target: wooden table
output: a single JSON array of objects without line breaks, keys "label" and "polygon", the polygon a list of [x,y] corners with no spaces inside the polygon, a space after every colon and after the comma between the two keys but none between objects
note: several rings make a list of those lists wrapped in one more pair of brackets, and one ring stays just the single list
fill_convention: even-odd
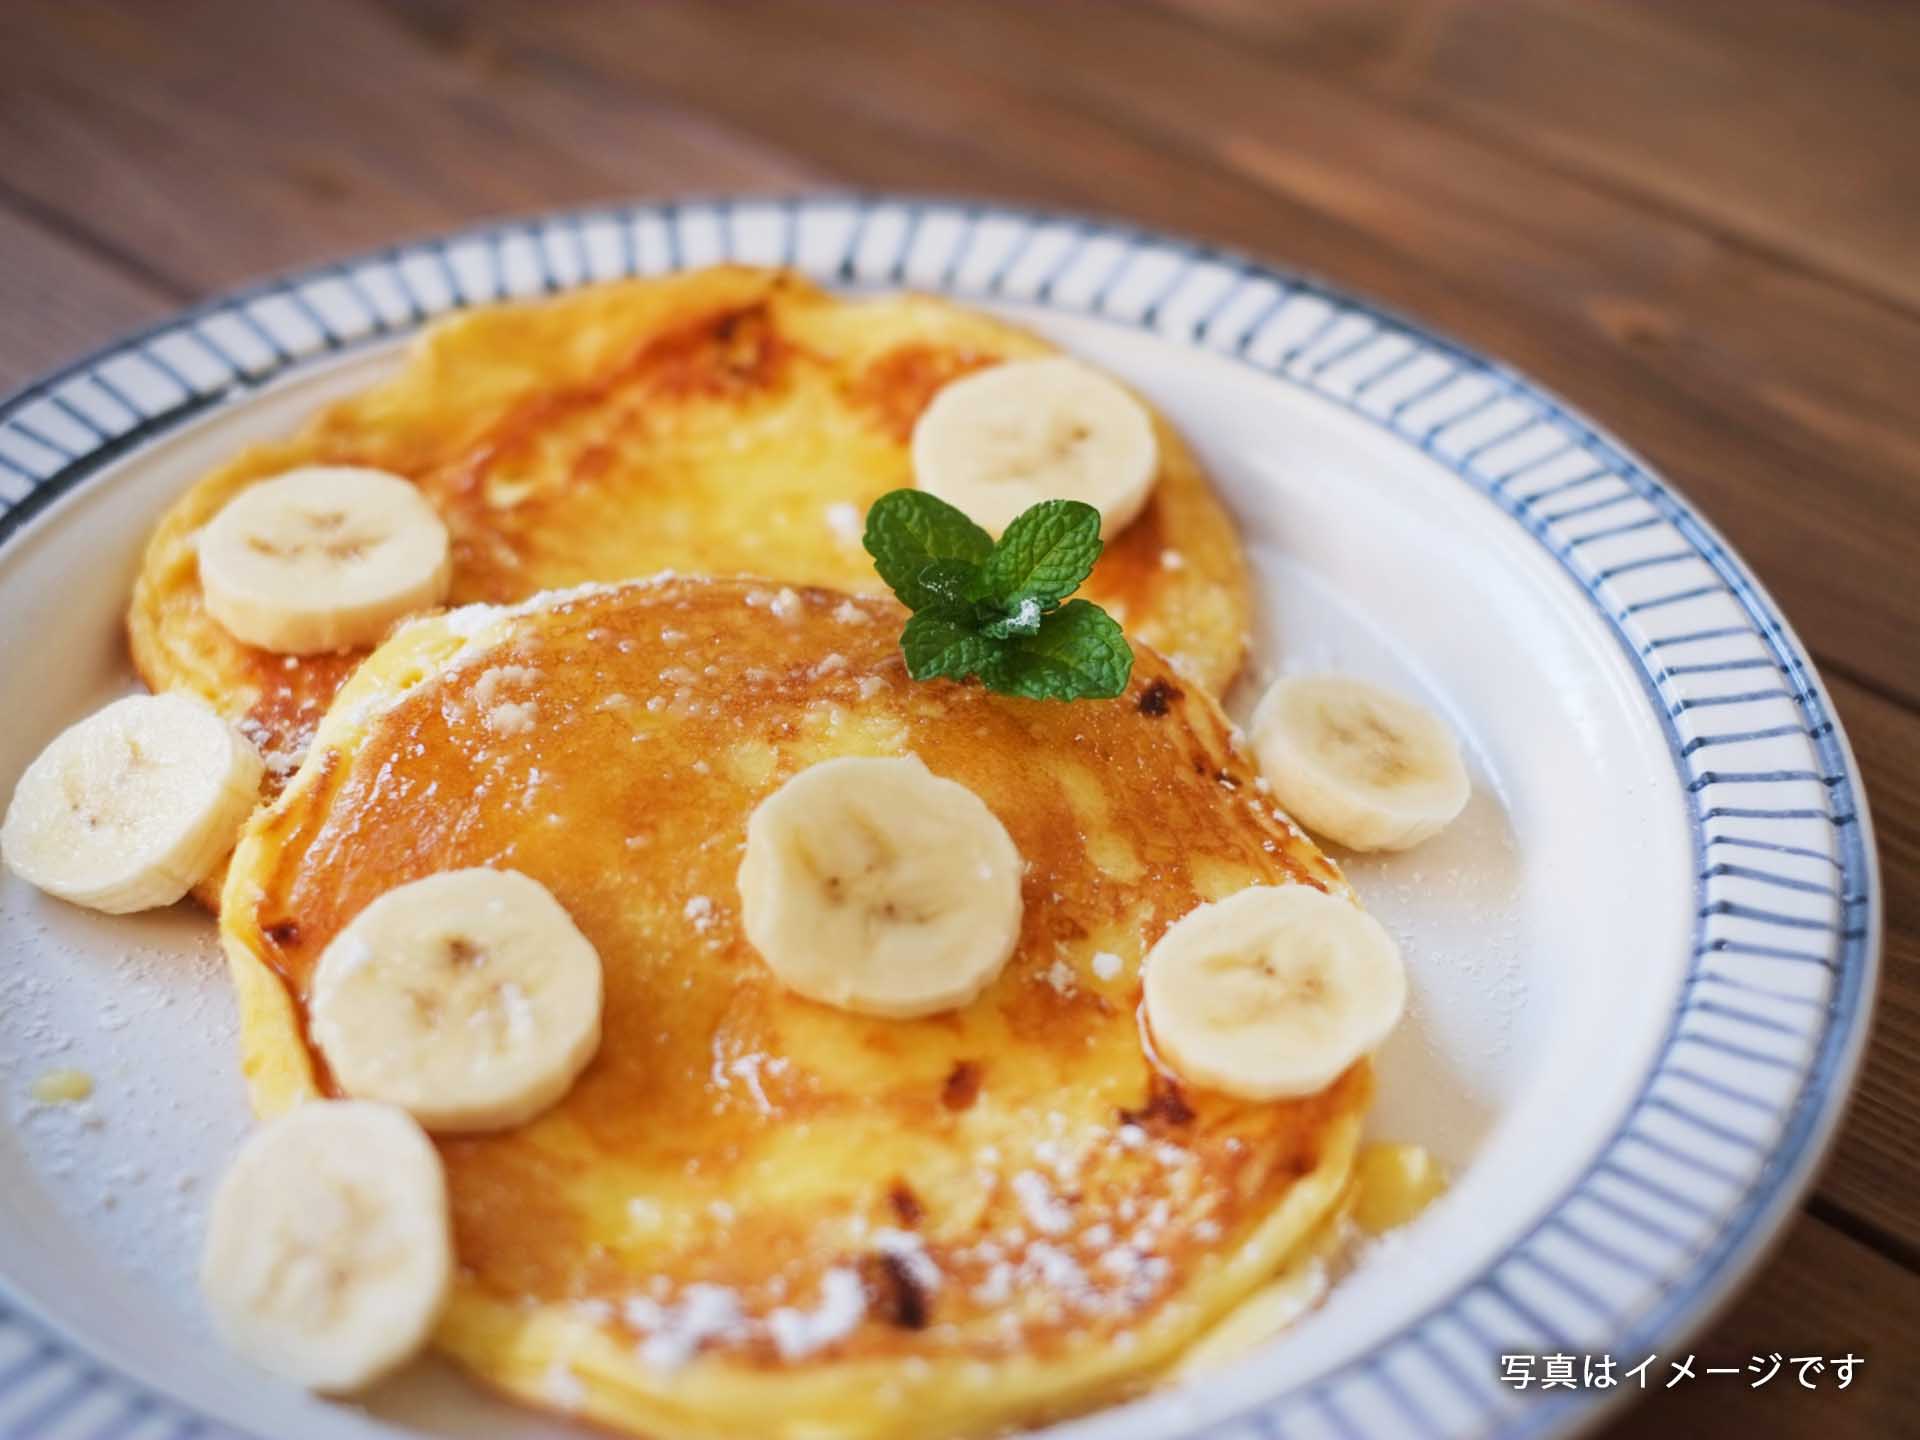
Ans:
[{"label": "wooden table", "polygon": [[82,0],[11,0],[0,18],[0,384],[12,385],[131,326],[253,276],[494,214],[689,191],[789,190],[826,183],[975,193],[1111,212],[1237,246],[1361,290],[1519,365],[1629,440],[1704,507],[1769,585],[1817,657],[1865,769],[1885,872],[1887,944],[1877,1028],[1856,1101],[1807,1207],[1753,1287],[1697,1344],[1704,1364],[1773,1351],[1869,1357],[1847,1393],[1700,1381],[1643,1400],[1615,1433],[1915,1434],[1920,1422],[1920,525],[1920,6],[1807,0],[1505,0],[1166,0],[1162,3],[932,5],[297,3],[97,4]]}]

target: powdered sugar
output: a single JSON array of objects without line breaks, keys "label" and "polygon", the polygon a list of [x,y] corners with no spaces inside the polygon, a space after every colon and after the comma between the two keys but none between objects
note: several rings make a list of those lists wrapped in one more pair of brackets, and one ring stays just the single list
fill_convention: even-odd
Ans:
[{"label": "powdered sugar", "polygon": [[1029,1169],[1014,1174],[1010,1183],[1029,1224],[1044,1234],[1063,1234],[1072,1227],[1072,1212],[1054,1193],[1043,1176],[1037,1171]]},{"label": "powdered sugar", "polygon": [[473,698],[490,733],[503,738],[524,733],[534,728],[537,710],[533,699],[509,700],[502,693],[506,688],[531,687],[539,681],[538,673],[530,667],[516,664],[503,664],[486,668],[473,685]]},{"label": "powdered sugar", "polygon": [[827,526],[841,542],[852,545],[859,543],[862,537],[862,522],[859,509],[850,502],[835,502],[825,507],[824,515]]},{"label": "powdered sugar", "polygon": [[805,1310],[783,1306],[769,1314],[766,1325],[777,1350],[784,1359],[797,1359],[813,1353],[853,1332],[866,1316],[866,1292],[857,1273],[850,1268],[840,1267],[828,1271],[822,1278],[819,1299],[813,1308]]},{"label": "powdered sugar", "polygon": [[782,587],[776,592],[761,590],[750,590],[744,598],[749,607],[766,609],[782,620],[792,621],[799,615],[803,603],[799,594],[791,587]]},{"label": "powdered sugar", "polygon": [[926,1292],[937,1292],[943,1281],[943,1274],[926,1249],[923,1239],[917,1233],[890,1228],[875,1232],[871,1239],[876,1250],[899,1261],[910,1278]]},{"label": "powdered sugar", "polygon": [[698,1282],[687,1287],[677,1305],[665,1306],[649,1297],[630,1297],[622,1306],[621,1315],[629,1327],[646,1335],[639,1348],[640,1359],[653,1369],[670,1372],[683,1367],[704,1345],[716,1340],[741,1341],[751,1335],[738,1295],[728,1288]]},{"label": "powdered sugar", "polygon": [[535,728],[537,711],[533,701],[518,702],[501,702],[486,710],[484,719],[490,733],[503,738],[525,733]]},{"label": "powdered sugar", "polygon": [[543,1377],[542,1388],[547,1399],[563,1412],[576,1412],[584,1405],[587,1395],[585,1386],[569,1365],[557,1359],[550,1364]]}]

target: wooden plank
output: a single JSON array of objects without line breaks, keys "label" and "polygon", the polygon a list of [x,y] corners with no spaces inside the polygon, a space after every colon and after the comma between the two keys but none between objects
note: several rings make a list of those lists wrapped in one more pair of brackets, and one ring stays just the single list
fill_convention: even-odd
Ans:
[{"label": "wooden plank", "polygon": [[1920,549],[1920,419],[1912,413],[1908,377],[1920,371],[1920,323],[1886,307],[1448,127],[1262,60],[1242,46],[1161,11],[1107,6],[1097,29],[1062,30],[1060,7],[847,7],[803,5],[647,6],[645,44],[610,42],[608,11],[487,6],[406,8],[528,65],[567,64],[718,119],[863,184],[995,193],[1126,212],[1144,222],[1200,232],[1328,275],[1422,316],[1536,375],[1625,436],[1697,497],[1753,563],[1822,657],[1910,700],[1920,700],[1920,588],[1904,583],[1902,555]]},{"label": "wooden plank", "polygon": [[1829,679],[1829,689],[1861,766],[1876,830],[1884,891],[1887,939],[1874,1029],[1855,1097],[1818,1187],[1821,1198],[1862,1223],[1910,1263],[1920,1261],[1920,1117],[1920,918],[1920,746],[1920,716],[1843,680]]},{"label": "wooden plank", "polygon": [[[1912,1433],[1912,1418],[1920,1409],[1920,1374],[1910,1362],[1920,1351],[1920,1277],[1810,1216],[1792,1225],[1758,1282],[1691,1346],[1695,1378],[1666,1389],[1672,1366],[1689,1352],[1667,1353],[1648,1371],[1647,1393],[1632,1396],[1631,1409],[1602,1433],[1610,1440],[1644,1436],[1740,1436],[1747,1440],[1827,1440],[1835,1436],[1891,1436]],[[1791,1365],[1756,1389],[1746,1368],[1754,1357],[1770,1355],[1865,1358],[1847,1389],[1840,1391],[1833,1371],[1812,1377],[1820,1388],[1803,1390]],[[1739,1366],[1738,1376],[1707,1376],[1707,1366]],[[1647,1358],[1644,1351],[1623,1360],[1630,1367]]]},{"label": "wooden plank", "polygon": [[1511,0],[1499,5],[1450,5],[1421,0],[1329,0],[1275,7],[1260,0],[1167,0],[1273,58],[1379,94],[1409,109],[1469,127],[1481,137],[1580,173],[1920,310],[1920,169],[1913,164],[1914,93],[1920,86],[1920,10],[1893,3],[1841,6],[1814,0],[1643,0],[1595,5],[1559,0]]},{"label": "wooden plank", "polygon": [[7,391],[135,326],[160,317],[179,304],[174,296],[129,276],[122,268],[84,251],[17,212],[0,206],[0,312],[0,392]]},{"label": "wooden plank", "polygon": [[429,45],[376,9],[355,5],[201,4],[190,24],[173,8],[35,0],[7,6],[8,44],[0,45],[0,146],[8,154],[6,183],[82,226],[137,248],[141,260],[196,291],[489,216],[682,191],[787,186],[819,179],[820,173],[783,155],[776,143],[748,141],[555,58],[534,62],[455,41]]}]

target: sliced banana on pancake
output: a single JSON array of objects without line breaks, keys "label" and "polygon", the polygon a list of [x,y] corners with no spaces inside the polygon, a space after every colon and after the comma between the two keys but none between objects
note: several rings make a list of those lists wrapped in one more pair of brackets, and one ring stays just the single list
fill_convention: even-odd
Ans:
[{"label": "sliced banana on pancake", "polygon": [[922,414],[913,431],[912,454],[916,485],[962,510],[997,537],[1022,511],[1047,498],[1076,499],[1095,506],[1102,514],[1102,539],[1111,539],[1137,517],[1146,504],[1160,465],[1152,417],[1122,385],[1066,356],[1005,363],[959,379],[942,388]]},{"label": "sliced banana on pancake", "polygon": [[118,700],[61,733],[29,766],[14,791],[0,835],[0,850],[9,868],[28,883],[72,903],[115,914],[172,904],[215,867],[256,801],[264,766],[251,745],[205,704],[176,695],[142,696]]},{"label": "sliced banana on pancake", "polygon": [[1022,913],[1020,856],[1003,825],[981,799],[964,785],[933,775],[916,756],[901,758],[839,757],[806,768],[757,806],[750,818],[738,882],[746,936],[782,983],[801,995],[852,1011],[895,1018],[923,1016],[967,1004],[997,976],[1018,940]]},{"label": "sliced banana on pancake", "polygon": [[402,616],[440,604],[447,595],[453,568],[448,530],[431,504],[406,480],[379,470],[346,466],[308,466],[249,487],[231,500],[199,534],[198,569],[208,611],[230,634],[249,644],[283,654],[307,655],[371,644]]},{"label": "sliced banana on pancake", "polygon": [[227,1343],[251,1362],[315,1391],[338,1393],[360,1389],[406,1362],[424,1345],[446,1301],[454,1271],[447,1189],[440,1157],[429,1139],[405,1113],[388,1106],[350,1101],[304,1103],[254,1133],[242,1147],[215,1194],[201,1264],[201,1287],[217,1328]]},{"label": "sliced banana on pancake", "polygon": [[1351,903],[1307,886],[1258,886],[1196,908],[1167,930],[1148,955],[1143,968],[1146,1015],[1155,1050],[1187,1081],[1245,1099],[1270,1100],[1307,1096],[1321,1091],[1386,1038],[1404,1010],[1407,983],[1396,945],[1381,925]]},{"label": "sliced banana on pancake", "polygon": [[1275,681],[1252,716],[1251,738],[1262,772],[1280,803],[1306,828],[1356,850],[1402,850],[1431,837],[1458,816],[1470,796],[1470,783],[1457,740],[1443,721],[1424,706],[1370,683],[1336,676],[1294,676]]},{"label": "sliced banana on pancake", "polygon": [[389,891],[364,908],[330,943],[315,970],[310,1005],[313,1037],[346,1093],[399,1106],[436,1132],[485,1131],[523,1123],[561,1098],[599,1048],[603,979],[599,957],[564,909],[540,883],[518,872],[478,867],[432,875]]}]

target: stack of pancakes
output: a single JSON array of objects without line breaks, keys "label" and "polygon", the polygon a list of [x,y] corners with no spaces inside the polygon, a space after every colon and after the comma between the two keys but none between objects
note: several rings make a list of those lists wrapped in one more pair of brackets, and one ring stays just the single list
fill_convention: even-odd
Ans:
[{"label": "stack of pancakes", "polygon": [[[1349,894],[1335,867],[1264,799],[1215,697],[1242,663],[1249,606],[1244,560],[1231,523],[1181,439],[1157,419],[1162,469],[1146,511],[1111,541],[1082,593],[1121,619],[1135,643],[1134,677],[1120,698],[1057,704],[907,677],[897,644],[904,618],[859,543],[866,506],[912,480],[908,437],[938,387],[974,369],[1052,348],[1001,321],[923,297],[840,300],[787,273],[730,268],[465,314],[426,333],[393,379],[324,411],[291,440],[251,448],[187,493],[154,535],[128,618],[136,664],[152,688],[194,692],[240,723],[268,758],[268,803],[246,828],[215,902],[241,1000],[245,1075],[263,1115],[336,1089],[307,1033],[308,984],[321,951],[368,902],[403,882],[470,865],[523,870],[557,896],[605,965],[604,1042],[571,1094],[531,1123],[500,1133],[442,1138],[460,1271],[437,1344],[482,1379],[523,1399],[649,1436],[919,1437],[983,1433],[1107,1403],[1144,1388],[1277,1274],[1342,1201],[1372,1081],[1364,1060],[1317,1096],[1258,1104],[1184,1087],[1154,1063],[1139,1016],[1141,957],[1193,906],[1257,885],[1303,884]],[[984,799],[1025,857],[1023,929],[1011,961],[978,1000],[924,1020],[884,1020],[818,1005],[782,989],[742,935],[735,884],[749,814],[798,770],[834,756],[913,754]],[[405,623],[372,653],[286,657],[245,646],[207,615],[193,556],[196,531],[247,485],[307,463],[372,466],[410,479],[447,522],[454,546],[453,610]],[[489,728],[485,712],[505,699],[532,723]]]}]

